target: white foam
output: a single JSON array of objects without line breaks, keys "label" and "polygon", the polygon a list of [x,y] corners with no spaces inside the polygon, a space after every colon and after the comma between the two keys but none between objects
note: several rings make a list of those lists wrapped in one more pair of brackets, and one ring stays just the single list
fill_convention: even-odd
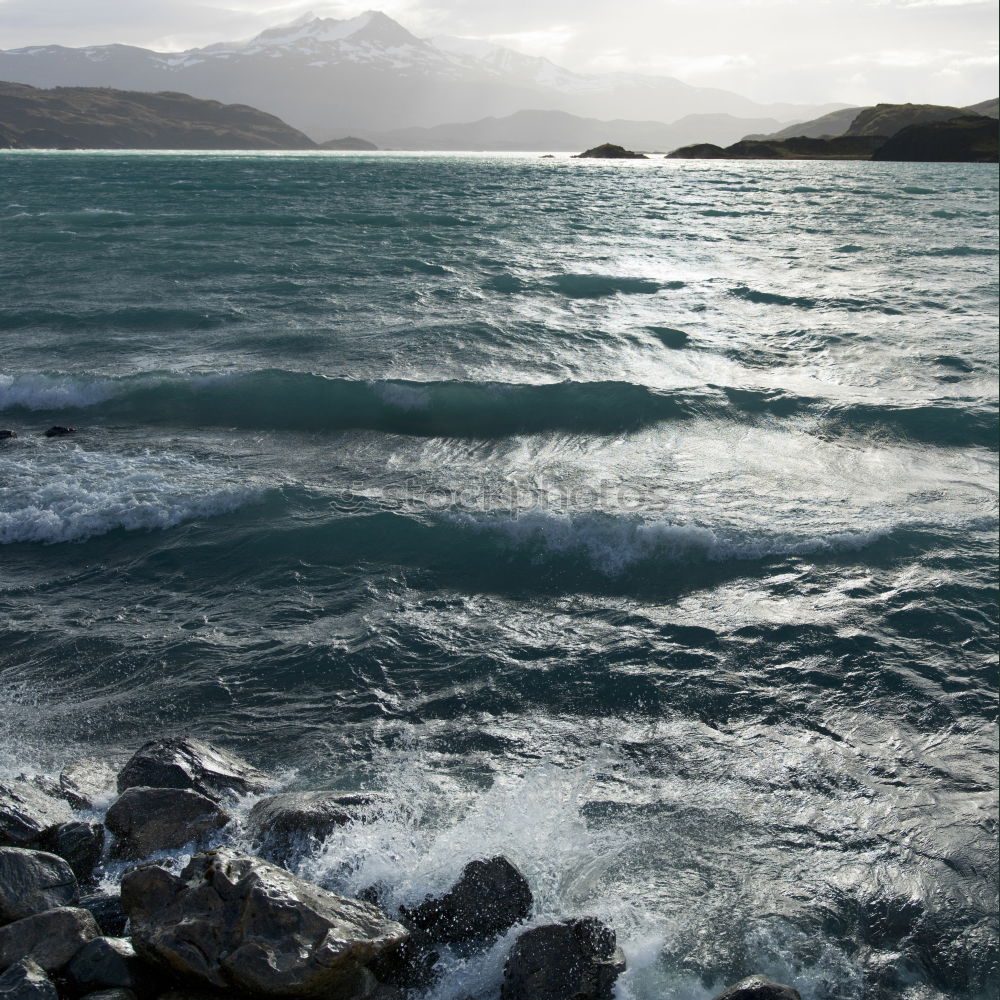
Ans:
[{"label": "white foam", "polygon": [[0,375],[0,410],[21,407],[31,410],[50,410],[92,406],[104,401],[114,395],[114,381],[107,379],[89,379],[62,375],[24,374],[20,375]]},{"label": "white foam", "polygon": [[182,456],[144,453],[128,455],[50,447],[2,456],[3,476],[0,482],[0,545],[21,542],[57,543],[83,540],[119,529],[130,531],[165,529],[196,518],[216,516],[234,510],[258,497],[260,490],[237,482],[216,469]]},{"label": "white foam", "polygon": [[815,534],[794,534],[787,532],[765,532],[753,535],[732,530],[722,531],[695,524],[596,514],[566,515],[545,511],[531,510],[517,517],[454,515],[456,519],[479,530],[497,530],[519,546],[535,546],[551,553],[582,553],[596,570],[609,575],[617,575],[636,563],[655,559],[673,561],[700,559],[712,561],[751,560],[784,555],[804,555],[827,552],[859,550],[891,532],[893,525],[874,526],[866,531],[843,531]]}]

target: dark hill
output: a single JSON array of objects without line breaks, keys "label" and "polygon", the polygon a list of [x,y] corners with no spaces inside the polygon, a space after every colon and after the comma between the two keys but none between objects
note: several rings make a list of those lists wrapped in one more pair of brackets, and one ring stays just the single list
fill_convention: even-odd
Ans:
[{"label": "dark hill", "polygon": [[276,117],[245,105],[227,105],[174,92],[149,93],[98,88],[59,87],[47,90],[16,83],[0,82],[0,146],[19,148],[206,149],[316,149],[312,140]]},{"label": "dark hill", "polygon": [[967,162],[998,162],[998,123],[996,119],[974,115],[967,115],[944,122],[932,122],[908,126],[886,141],[871,157],[875,160],[900,161]]},{"label": "dark hill", "polygon": [[879,104],[860,111],[844,134],[850,136],[893,136],[902,129],[911,125],[950,120],[966,113],[964,109],[950,106],[907,104]]}]

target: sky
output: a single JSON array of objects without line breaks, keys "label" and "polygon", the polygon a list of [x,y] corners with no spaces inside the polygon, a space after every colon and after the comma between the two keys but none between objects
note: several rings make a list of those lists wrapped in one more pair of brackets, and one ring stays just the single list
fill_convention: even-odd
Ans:
[{"label": "sky", "polygon": [[[490,40],[582,72],[628,71],[674,76],[694,85],[720,87],[762,101],[874,103],[913,101],[961,106],[997,96],[998,2],[959,0],[501,0],[382,0],[374,5],[422,37],[445,34]],[[175,50],[246,37],[312,10],[321,16],[350,17],[373,5],[283,0],[0,0],[0,49],[39,44],[87,45],[119,42],[162,50]]]}]

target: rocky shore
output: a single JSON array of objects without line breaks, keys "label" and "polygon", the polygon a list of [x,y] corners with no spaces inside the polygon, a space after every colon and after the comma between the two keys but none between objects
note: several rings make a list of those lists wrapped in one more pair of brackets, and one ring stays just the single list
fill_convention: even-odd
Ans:
[{"label": "rocky shore", "polygon": [[[440,958],[446,948],[468,955],[511,934],[500,990],[501,1000],[610,1000],[626,962],[613,929],[591,915],[547,923],[533,917],[533,896],[527,880],[507,858],[498,856],[471,861],[448,891],[408,907],[389,907],[385,887],[374,885],[352,899],[308,882],[291,871],[306,846],[320,843],[339,825],[366,822],[387,804],[383,796],[360,792],[275,792],[276,781],[232,754],[196,739],[150,740],[119,771],[99,760],[74,761],[56,779],[29,775],[0,783],[0,1000],[217,1000],[260,997],[328,998],[332,1000],[397,1000],[430,992],[442,977]],[[716,1000],[800,1000],[796,990],[754,975],[722,992]],[[254,801],[240,828],[253,853],[234,844],[235,808]]]}]

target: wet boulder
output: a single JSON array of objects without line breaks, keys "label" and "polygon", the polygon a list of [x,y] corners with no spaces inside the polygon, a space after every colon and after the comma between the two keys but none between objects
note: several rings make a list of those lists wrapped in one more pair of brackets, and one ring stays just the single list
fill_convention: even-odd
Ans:
[{"label": "wet boulder", "polygon": [[47,438],[61,437],[75,434],[76,428],[61,425],[54,425],[46,430],[43,435]]},{"label": "wet boulder", "polygon": [[234,755],[212,745],[196,739],[170,738],[150,741],[143,745],[127,763],[118,775],[117,786],[119,793],[136,786],[163,788],[190,789],[218,801],[228,794],[260,794],[268,790],[272,783],[268,776]]},{"label": "wet boulder", "polygon": [[116,789],[116,774],[113,768],[105,761],[95,758],[85,758],[68,765],[59,776],[60,797],[64,798],[72,808],[79,810],[87,810],[95,808],[99,801],[113,795]]},{"label": "wet boulder", "polygon": [[141,859],[159,851],[176,849],[192,842],[202,842],[230,822],[231,816],[213,800],[190,789],[172,788],[152,788],[139,786],[127,788],[109,809],[105,818],[106,825],[115,836],[111,853],[118,858]]},{"label": "wet boulder", "polygon": [[17,439],[18,435],[14,431],[7,429],[0,429],[0,441],[5,441]]},{"label": "wet boulder", "polygon": [[58,1000],[58,991],[44,970],[35,962],[28,960],[13,965],[0,976],[0,1000]]},{"label": "wet boulder", "polygon": [[81,897],[78,905],[91,913],[98,925],[102,935],[108,937],[122,937],[125,933],[128,919],[122,907],[120,895],[110,893],[103,891],[98,891]]},{"label": "wet boulder", "polygon": [[142,992],[150,983],[150,968],[138,957],[130,940],[126,938],[97,937],[87,943],[76,953],[67,966],[65,972],[72,983],[81,990],[123,988]]},{"label": "wet boulder", "polygon": [[0,927],[0,971],[28,958],[48,972],[60,971],[69,962],[80,948],[100,933],[93,916],[85,909],[64,907],[47,910]]},{"label": "wet boulder", "polygon": [[105,838],[105,830],[102,824],[77,821],[71,821],[49,829],[39,840],[39,845],[67,862],[78,880],[82,882],[91,881],[95,869],[101,860]]},{"label": "wet boulder", "polygon": [[72,870],[65,860],[53,854],[20,848],[0,848],[0,925],[10,923],[53,908],[74,905],[78,899],[77,881]]},{"label": "wet boulder", "polygon": [[457,943],[494,938],[528,917],[534,904],[530,888],[521,873],[502,855],[485,861],[475,860],[466,865],[459,879],[449,891],[440,897],[428,897],[417,907],[400,909],[400,919],[407,926],[431,941],[443,943]]},{"label": "wet boulder", "polygon": [[595,918],[581,918],[533,928],[518,936],[507,958],[501,990],[501,1000],[612,1000],[616,980],[625,969],[625,960],[613,930]]},{"label": "wet boulder", "polygon": [[799,992],[789,986],[773,982],[765,976],[758,974],[754,974],[727,988],[717,995],[713,1000],[802,1000]]},{"label": "wet boulder", "polygon": [[377,984],[368,966],[381,954],[407,939],[406,929],[369,904],[323,890],[266,861],[230,848],[198,853],[178,876],[151,864],[127,873],[122,882],[122,901],[129,918],[133,943],[140,956],[203,988],[228,989],[267,996],[327,997],[333,1000],[367,996]]},{"label": "wet boulder", "polygon": [[44,793],[27,780],[18,779],[0,784],[0,846],[32,846],[49,829],[72,819],[72,814],[67,804]]},{"label": "wet boulder", "polygon": [[252,807],[247,818],[246,829],[255,846],[262,855],[282,864],[291,860],[312,842],[324,840],[334,829],[349,823],[369,819],[387,799],[383,796],[369,793],[342,793],[327,791],[283,793],[263,798]]}]

